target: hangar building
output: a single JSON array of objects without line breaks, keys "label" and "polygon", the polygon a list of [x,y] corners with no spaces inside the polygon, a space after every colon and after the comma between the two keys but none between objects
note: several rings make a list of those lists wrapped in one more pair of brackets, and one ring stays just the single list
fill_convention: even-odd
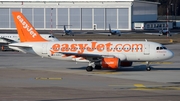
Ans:
[{"label": "hangar building", "polygon": [[62,25],[70,25],[66,27],[68,28],[66,29],[78,30],[107,30],[109,29],[109,25],[110,23],[112,29],[129,30],[131,30],[134,22],[143,21],[157,21],[157,8],[158,2],[151,2],[136,0],[117,0],[113,1],[107,0],[90,0],[86,1],[84,0],[72,1],[68,0],[44,1],[38,0],[40,1],[10,1],[1,1],[0,4],[0,30],[15,30],[15,27],[13,19],[11,13],[13,11],[21,11],[26,17],[34,26],[37,30],[60,30],[64,29]]}]

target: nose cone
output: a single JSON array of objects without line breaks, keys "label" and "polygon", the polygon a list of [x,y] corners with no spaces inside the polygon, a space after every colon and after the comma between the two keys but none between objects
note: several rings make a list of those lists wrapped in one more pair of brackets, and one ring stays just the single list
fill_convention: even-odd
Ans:
[{"label": "nose cone", "polygon": [[166,56],[167,56],[167,59],[171,59],[174,55],[174,53],[173,52],[169,50]]}]

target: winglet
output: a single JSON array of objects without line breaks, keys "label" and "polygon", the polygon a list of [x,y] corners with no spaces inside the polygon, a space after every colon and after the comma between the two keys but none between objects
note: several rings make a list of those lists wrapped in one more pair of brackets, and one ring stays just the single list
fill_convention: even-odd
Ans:
[{"label": "winglet", "polygon": [[16,11],[12,12],[12,13],[14,20],[14,22],[16,26],[17,31],[20,38],[20,42],[33,42],[48,41],[46,40],[39,35],[39,34],[31,24],[22,13],[18,11]]}]

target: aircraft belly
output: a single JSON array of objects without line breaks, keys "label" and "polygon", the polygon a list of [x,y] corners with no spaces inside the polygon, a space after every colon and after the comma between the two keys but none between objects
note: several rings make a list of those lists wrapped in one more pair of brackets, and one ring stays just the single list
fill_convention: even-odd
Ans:
[{"label": "aircraft belly", "polygon": [[128,61],[137,61],[137,56],[134,54],[127,54],[126,56]]},{"label": "aircraft belly", "polygon": [[127,54],[129,55],[125,55],[127,56],[127,60],[130,61],[146,61],[150,59],[150,56],[149,55],[139,54]]}]

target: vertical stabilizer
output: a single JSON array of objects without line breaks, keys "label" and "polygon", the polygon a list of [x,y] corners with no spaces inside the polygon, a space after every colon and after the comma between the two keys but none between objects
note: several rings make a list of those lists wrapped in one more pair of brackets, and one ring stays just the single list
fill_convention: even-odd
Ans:
[{"label": "vertical stabilizer", "polygon": [[109,32],[111,32],[111,27],[109,23]]},{"label": "vertical stabilizer", "polygon": [[66,32],[66,26],[64,24],[64,32]]},{"label": "vertical stabilizer", "polygon": [[14,20],[17,30],[18,34],[20,38],[20,42],[35,42],[44,41],[48,41],[46,40],[39,35],[39,34],[31,24],[21,12],[17,11],[17,12],[15,11],[13,12],[12,13]]}]

